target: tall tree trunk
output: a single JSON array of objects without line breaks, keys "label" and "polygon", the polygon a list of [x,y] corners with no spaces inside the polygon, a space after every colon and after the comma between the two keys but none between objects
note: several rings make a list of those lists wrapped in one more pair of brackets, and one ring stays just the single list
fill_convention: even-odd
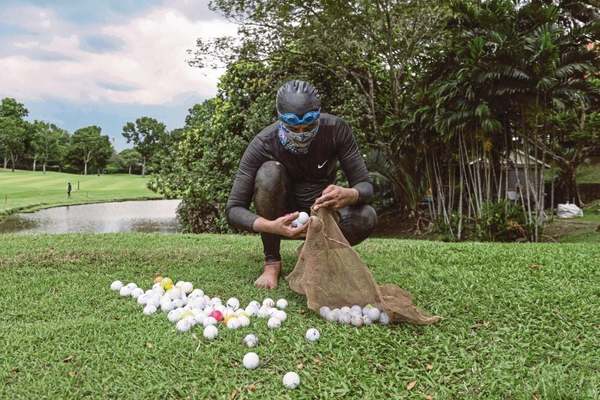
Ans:
[{"label": "tall tree trunk", "polygon": [[131,175],[131,171],[132,167],[130,164],[129,167],[128,174]]},{"label": "tall tree trunk", "polygon": [[145,176],[146,168],[146,157],[143,157],[142,172],[142,176]]},{"label": "tall tree trunk", "polygon": [[46,162],[43,162],[43,174],[47,173],[46,172]]},{"label": "tall tree trunk", "polygon": [[36,170],[37,157],[34,157],[33,162],[33,172],[37,171]]},{"label": "tall tree trunk", "polygon": [[11,172],[14,172],[15,170],[15,156],[13,152],[10,152],[11,164]]},{"label": "tall tree trunk", "polygon": [[3,162],[3,168],[6,169],[8,164],[8,158],[6,152],[4,153]]},{"label": "tall tree trunk", "polygon": [[88,176],[87,175],[87,167],[88,163],[86,160],[84,163],[84,175]]}]

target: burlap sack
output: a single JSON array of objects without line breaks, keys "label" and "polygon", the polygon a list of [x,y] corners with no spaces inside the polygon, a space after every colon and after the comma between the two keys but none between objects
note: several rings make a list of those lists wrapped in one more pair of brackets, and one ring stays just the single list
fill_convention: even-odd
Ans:
[{"label": "burlap sack", "polygon": [[333,308],[356,305],[364,306],[370,304],[385,311],[393,322],[403,321],[421,325],[432,324],[439,321],[440,317],[430,315],[416,307],[412,302],[411,294],[395,285],[378,285],[367,267],[346,240],[334,219],[332,211],[323,208],[312,212],[305,241],[301,248],[298,260],[294,269],[286,278],[292,290],[306,296],[308,308],[318,313],[321,306]]}]

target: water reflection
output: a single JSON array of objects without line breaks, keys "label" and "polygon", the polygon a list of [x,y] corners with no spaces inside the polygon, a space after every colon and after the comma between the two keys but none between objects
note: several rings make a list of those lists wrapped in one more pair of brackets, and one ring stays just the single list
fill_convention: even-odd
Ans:
[{"label": "water reflection", "polygon": [[176,210],[181,200],[146,200],[142,201],[134,201],[92,204],[51,208],[32,213],[15,214],[4,219],[0,224],[0,233],[15,233],[24,234],[47,233],[101,233],[124,232],[149,232],[176,233],[179,227],[176,217]]}]

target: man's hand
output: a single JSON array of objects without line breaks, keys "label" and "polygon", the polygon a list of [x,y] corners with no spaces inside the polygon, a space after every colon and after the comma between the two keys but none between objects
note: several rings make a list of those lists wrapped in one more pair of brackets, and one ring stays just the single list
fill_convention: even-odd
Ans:
[{"label": "man's hand", "polygon": [[260,217],[256,220],[253,227],[256,232],[261,232],[275,234],[293,239],[304,238],[306,234],[308,223],[299,226],[295,228],[290,225],[298,216],[300,212],[293,212],[295,213],[288,214],[271,221]]},{"label": "man's hand", "polygon": [[339,209],[349,205],[355,204],[358,200],[359,194],[357,190],[352,188],[345,188],[335,185],[329,185],[322,193],[320,197],[315,200],[314,209],[315,211],[322,207],[335,209]]}]

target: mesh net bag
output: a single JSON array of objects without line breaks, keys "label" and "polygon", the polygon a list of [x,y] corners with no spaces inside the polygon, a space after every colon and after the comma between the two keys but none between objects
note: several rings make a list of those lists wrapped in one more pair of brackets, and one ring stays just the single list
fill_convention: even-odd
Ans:
[{"label": "mesh net bag", "polygon": [[423,325],[436,323],[441,317],[432,316],[416,307],[413,303],[410,293],[395,285],[378,285],[367,267],[345,238],[335,220],[332,211],[322,208],[311,213],[305,241],[299,250],[299,257],[294,269],[286,278],[292,290],[307,297],[307,307],[316,312],[322,307],[338,308],[355,305],[365,306],[369,304],[386,312],[392,322],[406,322]]}]

